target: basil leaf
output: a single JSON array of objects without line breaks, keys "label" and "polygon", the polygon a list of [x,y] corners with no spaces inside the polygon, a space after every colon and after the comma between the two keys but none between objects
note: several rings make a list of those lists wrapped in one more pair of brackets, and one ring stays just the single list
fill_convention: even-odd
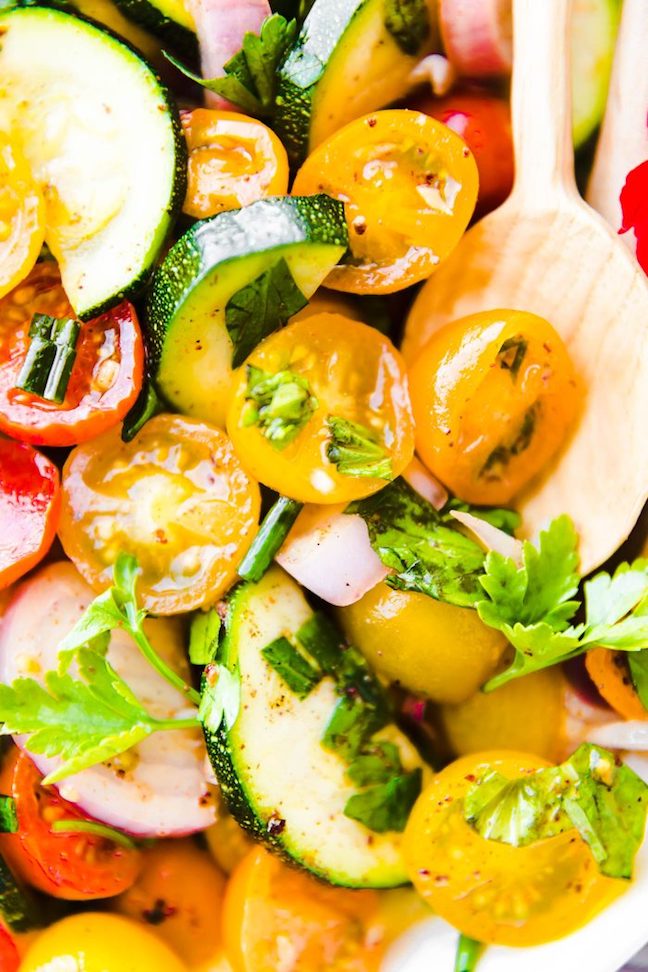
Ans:
[{"label": "basil leaf", "polygon": [[262,655],[290,689],[300,700],[306,698],[323,677],[321,671],[313,666],[286,637],[281,636],[262,649]]},{"label": "basil leaf", "polygon": [[348,817],[358,821],[374,832],[383,833],[390,831],[401,832],[405,829],[412,807],[421,792],[422,778],[422,770],[418,768],[409,773],[393,777],[386,783],[377,785],[352,796],[348,799],[343,812]]}]

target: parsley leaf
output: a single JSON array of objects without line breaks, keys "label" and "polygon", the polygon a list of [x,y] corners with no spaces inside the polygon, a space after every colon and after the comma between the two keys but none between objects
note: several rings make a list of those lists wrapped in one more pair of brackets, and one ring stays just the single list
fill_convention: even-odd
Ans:
[{"label": "parsley leaf", "polygon": [[480,617],[486,624],[501,631],[517,651],[510,667],[490,680],[484,688],[489,691],[512,679],[575,657],[591,647],[598,646],[633,652],[648,647],[648,560],[620,565],[613,576],[603,571],[584,583],[585,622],[577,625],[568,624],[582,604],[573,598],[578,590],[577,555],[577,537],[570,519],[564,515],[553,521],[547,531],[541,533],[538,547],[524,542],[524,563],[520,567],[512,560],[492,551],[485,559],[485,573],[479,580],[489,599],[479,601],[476,606]]},{"label": "parsley leaf", "polygon": [[389,831],[402,832],[405,828],[413,805],[421,791],[422,779],[422,769],[418,767],[409,773],[392,777],[386,782],[372,787],[350,797],[345,804],[344,813],[347,817],[358,821],[376,833],[384,833]]},{"label": "parsley leaf", "polygon": [[349,514],[359,514],[367,524],[371,545],[385,565],[396,572],[386,578],[386,582],[396,589],[417,591],[459,606],[472,606],[483,596],[479,581],[483,569],[485,554],[479,545],[444,520],[441,514],[402,478],[398,478],[378,493],[349,505],[345,512]]},{"label": "parsley leaf", "polygon": [[241,423],[244,428],[255,425],[275,448],[280,450],[293,441],[309,420],[319,404],[317,398],[312,395],[308,381],[303,377],[285,369],[273,374],[264,371],[252,365],[247,365],[248,380],[245,402],[241,416]]},{"label": "parsley leaf", "polygon": [[138,607],[136,589],[138,567],[136,559],[130,555],[122,552],[118,555],[113,568],[114,585],[96,598],[88,607],[77,624],[59,645],[59,655],[64,655],[92,642],[96,651],[99,643],[97,639],[102,639],[103,651],[107,648],[109,632],[120,627],[130,635],[143,655],[157,672],[196,705],[200,703],[200,695],[191,687],[157,655],[144,631],[143,624],[146,618],[146,611]]},{"label": "parsley leaf", "polygon": [[327,456],[330,462],[334,463],[341,475],[356,477],[368,477],[391,480],[393,476],[391,461],[385,449],[380,443],[374,432],[365,426],[340,417],[329,416],[327,420],[330,436],[330,440],[327,447]]},{"label": "parsley leaf", "polygon": [[205,79],[191,71],[166,51],[166,58],[186,76],[200,85],[237,105],[249,114],[257,116],[270,116],[274,114],[278,66],[294,41],[297,30],[296,20],[287,20],[278,13],[265,18],[258,35],[246,31],[241,49],[224,66],[225,77]]},{"label": "parsley leaf", "polygon": [[287,322],[289,318],[305,307],[308,301],[293,279],[289,266],[283,257],[266,271],[232,296],[226,305],[225,314],[226,326],[233,345],[232,368],[239,367],[262,340]]},{"label": "parsley leaf", "polygon": [[634,858],[643,839],[648,805],[648,787],[635,772],[623,763],[617,763],[613,754],[597,746],[583,743],[569,759],[559,766],[540,770],[518,779],[509,780],[497,773],[487,773],[469,790],[464,802],[464,817],[483,837],[516,846],[525,846],[575,828],[588,844],[602,874],[616,878],[631,879]]},{"label": "parsley leaf", "polygon": [[[86,646],[69,649],[59,655],[60,665],[58,670],[45,672],[44,685],[32,678],[18,678],[10,685],[0,685],[0,719],[3,723],[2,734],[28,734],[28,751],[62,759],[62,765],[44,778],[44,784],[52,783],[88,767],[111,758],[131,748],[155,731],[198,726],[197,719],[158,720],[145,711],[125,682],[107,660],[104,653]],[[76,662],[79,678],[74,678],[68,670],[72,662]]]}]

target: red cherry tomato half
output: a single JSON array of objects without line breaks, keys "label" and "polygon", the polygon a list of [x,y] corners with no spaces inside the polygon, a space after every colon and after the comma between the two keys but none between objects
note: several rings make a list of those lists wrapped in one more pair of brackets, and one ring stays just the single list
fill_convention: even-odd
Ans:
[{"label": "red cherry tomato half", "polygon": [[16,945],[11,935],[4,926],[0,923],[0,968],[1,972],[18,972],[20,961],[19,953]]},{"label": "red cherry tomato half", "polygon": [[28,445],[9,440],[0,440],[0,589],[8,586],[37,564],[44,556],[51,545],[57,529],[61,499],[58,469],[51,461]]},{"label": "red cherry tomato half", "polygon": [[511,130],[510,107],[506,101],[486,93],[458,91],[440,99],[430,96],[418,97],[411,106],[441,121],[462,137],[474,154],[479,172],[479,191],[476,215],[482,215],[495,208],[506,199],[512,189],[514,174],[514,160]]},{"label": "red cherry tomato half", "polygon": [[17,388],[16,383],[26,355],[30,340],[28,333],[33,314],[38,313],[58,317],[75,317],[61,285],[58,269],[52,261],[46,261],[36,265],[27,279],[0,301],[0,431],[36,445],[67,446],[90,440],[115,425],[123,418],[137,398],[143,379],[144,355],[143,341],[134,307],[127,301],[92,321],[81,324],[75,360],[64,401],[60,404],[42,399]]},{"label": "red cherry tomato half", "polygon": [[106,837],[86,832],[53,832],[52,825],[55,820],[85,821],[89,819],[75,806],[62,798],[54,787],[41,787],[41,775],[27,754],[15,748],[5,759],[0,776],[0,792],[14,797],[19,828],[17,833],[0,835],[0,853],[19,879],[52,896],[68,900],[89,900],[113,896],[122,893],[134,883],[141,865],[141,852],[135,849],[119,845]]}]

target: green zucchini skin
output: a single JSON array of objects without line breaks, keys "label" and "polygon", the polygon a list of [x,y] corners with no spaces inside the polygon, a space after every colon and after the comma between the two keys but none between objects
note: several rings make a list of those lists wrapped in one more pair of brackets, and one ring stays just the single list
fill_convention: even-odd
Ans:
[{"label": "green zucchini skin", "polygon": [[[174,159],[170,175],[167,200],[159,208],[159,221],[143,264],[132,268],[132,274],[119,288],[102,299],[87,304],[77,304],[70,293],[71,301],[80,320],[90,320],[102,314],[126,299],[135,298],[141,294],[150,278],[157,255],[181,210],[186,193],[187,181],[187,148],[175,100],[152,66],[130,42],[108,27],[70,7],[57,2],[33,4],[26,0],[0,8],[0,19],[3,25],[10,25],[14,18],[51,18],[62,32],[67,23],[85,28],[86,36],[103,45],[109,45],[114,53],[122,54],[127,61],[140,63],[142,74],[148,76],[150,89],[155,101],[155,111],[165,114],[169,124],[170,150]],[[53,48],[53,57],[58,56]]]},{"label": "green zucchini skin", "polygon": [[[409,883],[400,854],[400,833],[375,834],[343,815],[345,800],[354,787],[347,782],[344,759],[321,746],[322,732],[339,698],[330,678],[325,677],[305,699],[297,700],[264,659],[260,649],[280,630],[295,632],[312,614],[297,584],[274,565],[259,582],[240,583],[229,598],[225,620],[225,635],[219,647],[218,662],[241,681],[240,712],[230,729],[222,722],[216,730],[203,726],[208,753],[228,808],[239,824],[255,839],[267,845],[289,863],[296,864],[331,884],[347,887],[389,888]],[[397,744],[409,768],[421,765],[419,755],[394,726],[384,730]],[[291,750],[291,743],[299,737],[300,745]]]},{"label": "green zucchini skin", "polygon": [[117,6],[125,16],[157,37],[174,52],[194,66],[199,65],[199,51],[198,42],[195,32],[166,15],[153,3],[148,0],[115,0]]},{"label": "green zucchini skin", "polygon": [[2,857],[0,855],[0,917],[10,930],[18,933],[22,933],[43,927],[45,923],[45,917],[41,903],[33,893],[20,885]]}]

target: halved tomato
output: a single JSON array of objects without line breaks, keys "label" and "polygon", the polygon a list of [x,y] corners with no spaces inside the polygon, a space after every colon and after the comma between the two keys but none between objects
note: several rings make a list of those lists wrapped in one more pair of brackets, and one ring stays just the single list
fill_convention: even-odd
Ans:
[{"label": "halved tomato", "polygon": [[0,792],[11,795],[15,801],[19,828],[17,833],[0,835],[0,853],[18,877],[34,887],[52,896],[68,900],[91,900],[120,894],[132,885],[140,869],[141,855],[138,850],[120,845],[105,837],[85,832],[53,832],[52,825],[56,820],[85,821],[89,819],[74,805],[63,799],[54,787],[41,785],[41,775],[27,754],[14,748],[4,761],[0,775]]},{"label": "halved tomato", "polygon": [[60,486],[58,469],[51,461],[28,445],[9,440],[0,440],[0,588],[4,588],[15,581],[39,562],[50,547],[56,532],[60,507]]},{"label": "halved tomato", "polygon": [[38,264],[21,284],[0,301],[0,430],[13,437],[36,445],[69,446],[95,437],[121,420],[137,398],[143,380],[144,346],[135,310],[128,301],[94,320],[81,324],[75,360],[63,403],[47,401],[16,387],[30,342],[28,332],[34,314],[43,314],[58,318],[75,316],[62,287],[57,265],[49,260]]}]

